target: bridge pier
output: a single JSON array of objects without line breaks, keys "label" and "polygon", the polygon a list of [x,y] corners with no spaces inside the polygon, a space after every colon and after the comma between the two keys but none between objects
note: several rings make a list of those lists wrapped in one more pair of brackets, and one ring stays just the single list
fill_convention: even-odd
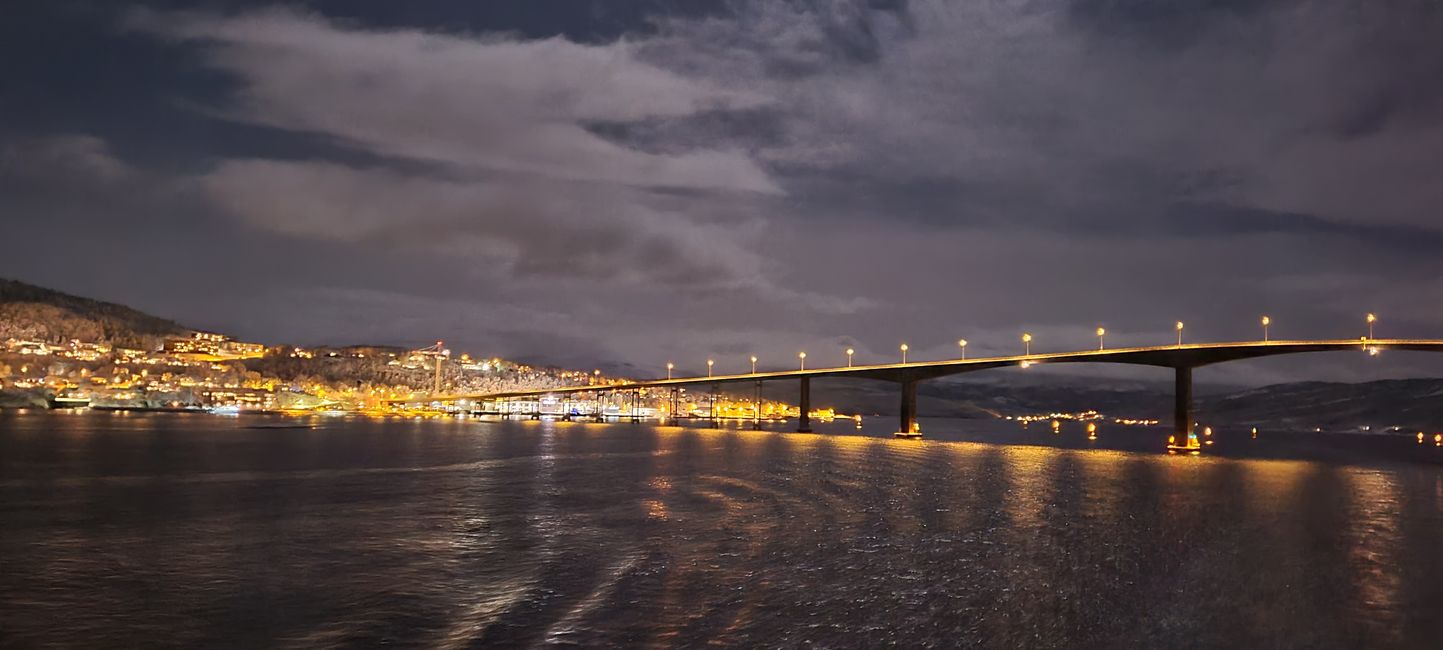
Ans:
[{"label": "bridge pier", "polygon": [[901,382],[901,395],[899,409],[899,430],[893,434],[896,438],[921,438],[922,435],[916,426],[916,396],[917,380],[906,380]]},{"label": "bridge pier", "polygon": [[1175,395],[1173,432],[1174,444],[1182,446],[1187,445],[1193,427],[1192,367],[1176,367],[1175,372]]},{"label": "bridge pier", "polygon": [[800,380],[799,413],[799,420],[797,432],[802,433],[811,433],[809,414],[810,410],[810,377],[802,376]]},{"label": "bridge pier", "polygon": [[760,421],[760,413],[761,395],[762,381],[756,381],[754,389],[754,407],[753,430],[761,430]]}]

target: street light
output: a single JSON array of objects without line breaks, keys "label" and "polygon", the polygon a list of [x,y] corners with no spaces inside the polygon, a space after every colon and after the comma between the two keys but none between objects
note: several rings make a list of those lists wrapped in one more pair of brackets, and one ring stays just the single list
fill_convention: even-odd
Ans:
[{"label": "street light", "polygon": [[666,364],[667,374],[667,379],[670,380],[673,378],[673,373],[674,365],[671,361]]},{"label": "street light", "polygon": [[755,355],[750,357],[751,367],[752,374],[757,374],[756,366],[758,359]]},{"label": "street light", "polygon": [[1370,340],[1373,339],[1374,331],[1373,326],[1377,319],[1376,315],[1372,313],[1368,313],[1366,317],[1366,321],[1368,326],[1368,337]]},{"label": "street light", "polygon": [[800,370],[805,370],[805,365],[806,353],[803,351],[799,353],[800,366]]},{"label": "street light", "polygon": [[707,360],[708,376],[709,378],[713,376],[713,372],[714,360],[710,359]]},{"label": "street light", "polygon": [[848,347],[845,352],[847,357],[847,367],[849,368],[853,367],[853,361],[854,349]]},{"label": "street light", "polygon": [[1024,354],[1030,356],[1030,343],[1032,339],[1032,335],[1029,333],[1023,333],[1021,339],[1024,344]]},{"label": "street light", "polygon": [[958,344],[961,350],[961,359],[964,360],[966,359],[966,349],[968,342],[966,339],[959,339]]},{"label": "street light", "polygon": [[1177,345],[1180,346],[1182,345],[1182,337],[1184,326],[1184,322],[1178,321],[1175,326],[1177,333]]},{"label": "street light", "polygon": [[902,358],[902,364],[906,364],[906,358],[907,352],[909,348],[907,344],[904,343],[900,345],[901,356]]},{"label": "street light", "polygon": [[1261,317],[1261,324],[1263,328],[1264,338],[1263,337],[1264,342],[1269,341],[1269,327],[1271,320],[1269,316],[1265,315]]},{"label": "street light", "polygon": [[1099,339],[1099,350],[1104,350],[1104,344],[1105,328],[1099,326],[1096,330],[1096,334]]}]

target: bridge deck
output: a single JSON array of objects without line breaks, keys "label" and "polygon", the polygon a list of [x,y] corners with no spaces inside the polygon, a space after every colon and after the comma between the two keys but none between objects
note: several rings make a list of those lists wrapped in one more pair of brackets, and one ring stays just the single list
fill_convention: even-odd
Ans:
[{"label": "bridge deck", "polygon": [[1093,350],[994,357],[839,367],[638,381],[601,386],[592,385],[493,393],[411,397],[387,400],[392,403],[520,398],[604,391],[608,392],[824,377],[848,377],[883,380],[904,383],[1001,367],[1048,363],[1116,363],[1182,369],[1189,369],[1223,362],[1287,354],[1368,349],[1443,352],[1443,339],[1359,339],[1307,341],[1286,340],[1189,344]]}]

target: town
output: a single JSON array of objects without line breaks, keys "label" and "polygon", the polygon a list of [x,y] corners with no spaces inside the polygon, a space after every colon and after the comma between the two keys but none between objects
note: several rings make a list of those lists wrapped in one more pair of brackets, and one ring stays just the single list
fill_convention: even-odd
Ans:
[{"label": "town", "polygon": [[[166,410],[226,413],[357,413],[380,416],[468,414],[539,417],[690,418],[721,420],[772,420],[798,416],[797,407],[785,403],[681,390],[674,403],[670,394],[642,395],[634,404],[630,395],[597,393],[587,398],[428,403],[426,398],[446,391],[476,394],[582,386],[606,387],[626,381],[602,373],[533,366],[497,358],[454,354],[441,343],[415,350],[387,346],[302,347],[244,342],[219,333],[197,331],[164,339],[155,350],[73,339],[62,343],[8,338],[0,352],[0,406],[50,408],[88,407],[99,410]],[[832,409],[813,409],[812,417],[826,420],[837,416]]]}]

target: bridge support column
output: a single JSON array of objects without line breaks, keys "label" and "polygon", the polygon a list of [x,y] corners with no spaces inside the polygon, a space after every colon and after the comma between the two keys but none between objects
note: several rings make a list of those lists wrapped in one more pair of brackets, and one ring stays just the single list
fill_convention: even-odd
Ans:
[{"label": "bridge support column", "polygon": [[1176,445],[1187,445],[1193,427],[1192,368],[1188,367],[1177,367],[1175,371],[1175,394],[1173,436]]},{"label": "bridge support column", "polygon": [[810,409],[810,377],[803,376],[800,380],[799,413],[799,420],[797,432],[803,433],[807,433],[811,432],[809,415]]},{"label": "bridge support column", "polygon": [[916,426],[916,396],[917,380],[908,380],[901,383],[901,395],[899,407],[899,428],[894,437],[913,438],[919,438],[923,436]]},{"label": "bridge support column", "polygon": [[754,390],[754,407],[753,430],[761,430],[760,421],[760,414],[761,394],[762,382],[757,380]]}]

